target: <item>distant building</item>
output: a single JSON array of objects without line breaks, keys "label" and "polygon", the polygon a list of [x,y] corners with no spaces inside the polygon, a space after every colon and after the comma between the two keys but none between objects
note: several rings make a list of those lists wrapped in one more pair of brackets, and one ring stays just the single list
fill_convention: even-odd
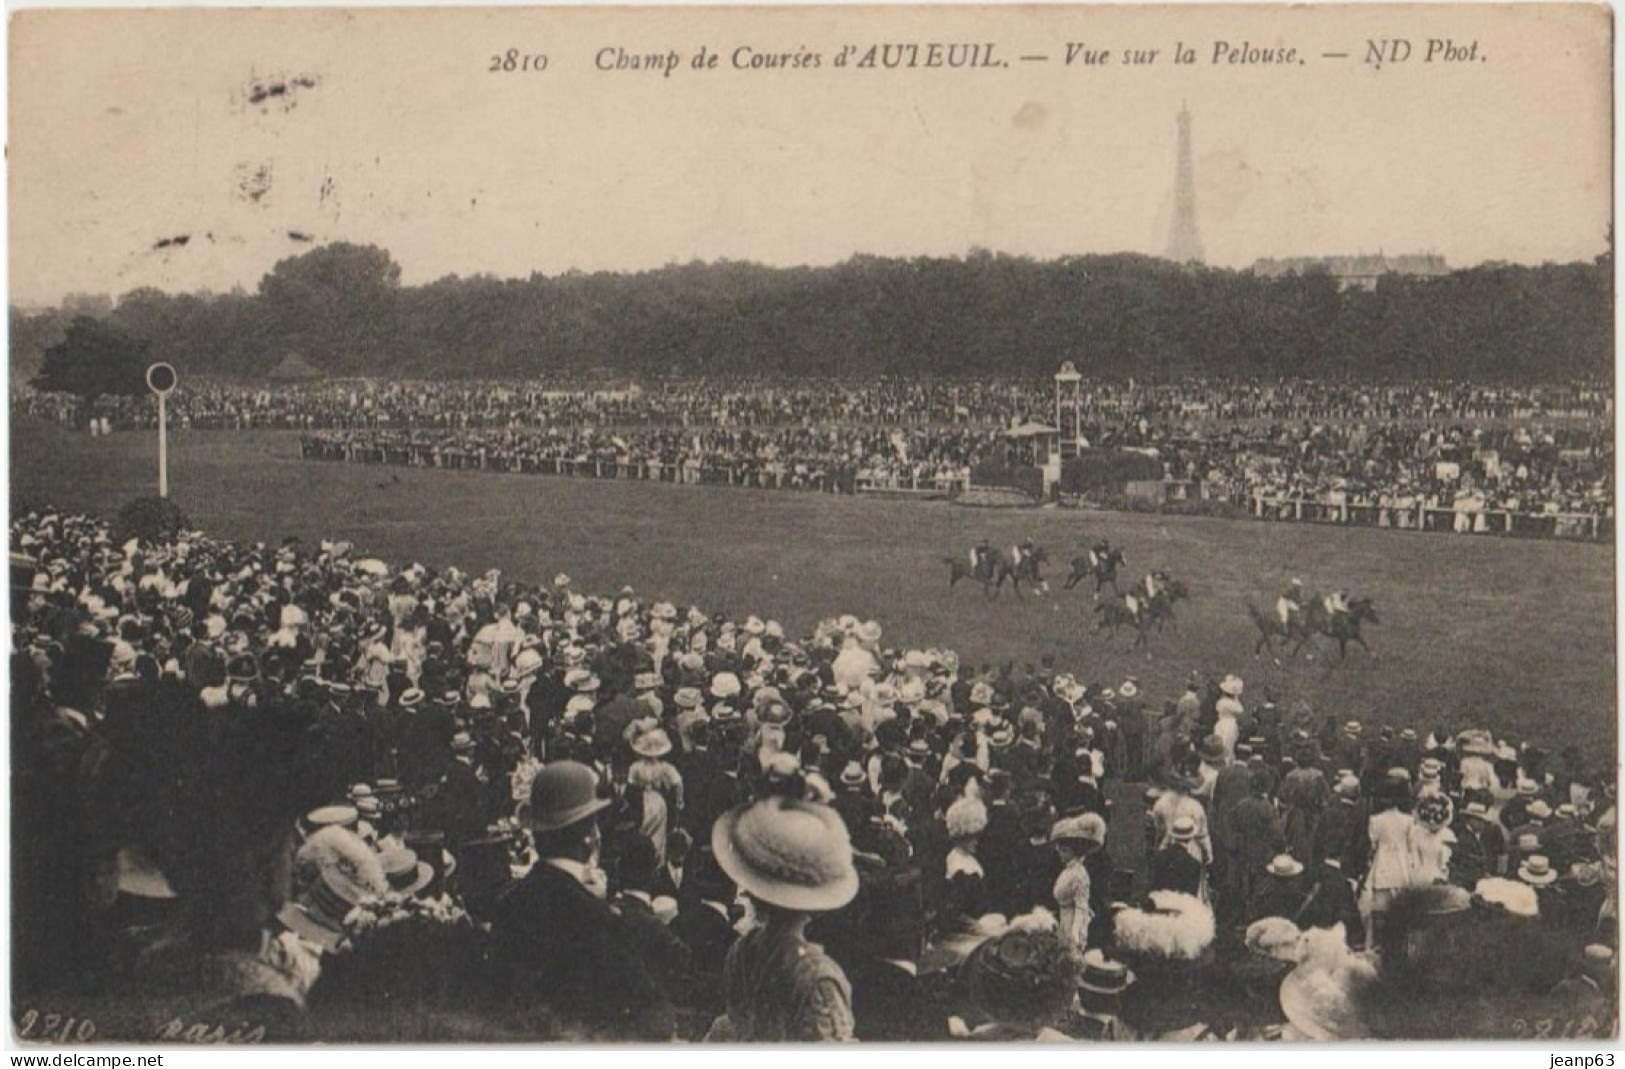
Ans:
[{"label": "distant building", "polygon": [[1379,279],[1386,275],[1394,274],[1409,277],[1436,277],[1446,275],[1450,271],[1443,256],[1431,253],[1389,256],[1379,253],[1336,256],[1259,259],[1251,269],[1256,276],[1267,278],[1278,278],[1324,271],[1338,282],[1340,291],[1352,288],[1374,290]]}]

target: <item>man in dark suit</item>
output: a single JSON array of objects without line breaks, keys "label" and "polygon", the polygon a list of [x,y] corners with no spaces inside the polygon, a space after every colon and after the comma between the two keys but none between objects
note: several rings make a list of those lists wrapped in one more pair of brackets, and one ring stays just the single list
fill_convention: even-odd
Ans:
[{"label": "man in dark suit", "polygon": [[862,1042],[941,1042],[947,1040],[947,1015],[929,986],[920,981],[917,964],[923,942],[923,905],[917,880],[905,884],[874,889],[861,926],[863,952],[851,960],[846,969],[852,986],[852,1004],[856,1039]]},{"label": "man in dark suit", "polygon": [[687,980],[690,970],[690,952],[677,936],[667,929],[665,921],[655,912],[654,888],[661,865],[651,842],[635,830],[628,829],[617,853],[618,891],[610,907],[622,920],[625,938],[632,950],[644,963],[653,979],[667,992],[677,992]]},{"label": "man in dark suit", "polygon": [[610,802],[598,796],[598,777],[589,767],[564,760],[544,766],[532,782],[529,815],[539,861],[524,879],[510,886],[495,903],[492,941],[509,991],[522,1005],[544,1005],[567,1024],[582,1027],[591,1039],[650,1042],[671,1040],[676,1026],[670,1003],[627,937],[621,920],[603,900],[608,883],[596,864],[601,842],[596,817]]},{"label": "man in dark suit", "polygon": [[727,956],[737,937],[730,918],[729,907],[735,897],[735,888],[706,848],[701,848],[692,863],[693,871],[688,881],[693,893],[680,902],[678,915],[671,924],[671,932],[688,948],[690,955],[690,981],[686,986],[685,1000],[695,1013],[703,1017],[705,1025],[725,1011],[722,989],[722,975]]}]

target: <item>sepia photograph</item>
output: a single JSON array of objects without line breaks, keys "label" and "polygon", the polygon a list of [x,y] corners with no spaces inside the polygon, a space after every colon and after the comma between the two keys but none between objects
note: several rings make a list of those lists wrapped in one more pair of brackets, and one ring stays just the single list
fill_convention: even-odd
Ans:
[{"label": "sepia photograph", "polygon": [[1599,4],[20,9],[9,12],[9,1046],[1177,1043],[1496,1041],[1529,1049],[1618,1041],[1613,11]]}]

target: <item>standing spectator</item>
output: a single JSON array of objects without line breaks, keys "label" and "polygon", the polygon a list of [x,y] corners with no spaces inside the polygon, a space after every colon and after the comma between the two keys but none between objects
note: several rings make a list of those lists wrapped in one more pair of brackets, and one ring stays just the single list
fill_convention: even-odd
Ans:
[{"label": "standing spectator", "polygon": [[838,815],[826,806],[775,795],[727,813],[713,828],[712,847],[722,868],[753,901],[759,923],[735,944],[726,961],[723,984],[727,1012],[713,1026],[710,1038],[748,1042],[850,1041],[855,1037],[851,987],[842,968],[803,934],[814,914],[838,909],[851,901],[860,886],[849,839]]},{"label": "standing spectator", "polygon": [[598,777],[588,766],[563,760],[544,766],[533,779],[527,809],[538,861],[524,879],[508,887],[497,902],[492,928],[499,963],[509,977],[509,991],[522,1003],[533,1000],[581,1026],[593,1037],[616,1040],[661,1041],[672,1039],[676,1025],[669,1002],[627,940],[621,922],[606,904],[607,878],[597,866],[601,841],[596,816],[611,803],[598,795]]}]

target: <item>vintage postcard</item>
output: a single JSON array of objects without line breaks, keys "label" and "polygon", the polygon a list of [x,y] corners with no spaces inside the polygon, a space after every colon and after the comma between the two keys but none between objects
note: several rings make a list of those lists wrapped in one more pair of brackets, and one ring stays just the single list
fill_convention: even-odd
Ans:
[{"label": "vintage postcard", "polygon": [[10,14],[10,1041],[16,1045],[1317,1040],[1612,1041],[1618,1030],[1612,12],[1596,4],[22,10]]}]

